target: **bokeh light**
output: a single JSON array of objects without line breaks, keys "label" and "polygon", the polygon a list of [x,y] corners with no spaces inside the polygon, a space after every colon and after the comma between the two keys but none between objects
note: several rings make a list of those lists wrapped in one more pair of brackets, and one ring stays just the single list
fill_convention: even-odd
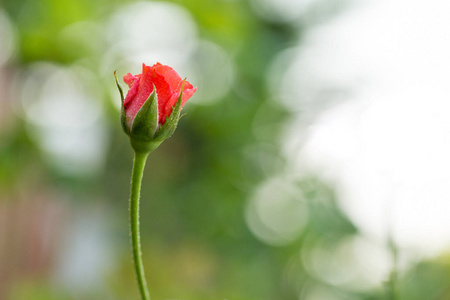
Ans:
[{"label": "bokeh light", "polygon": [[290,183],[288,179],[275,178],[265,183],[255,191],[255,193],[249,201],[246,213],[246,219],[250,228],[255,235],[263,241],[271,245],[284,245],[297,239],[301,233],[308,221],[308,211],[305,199],[303,197],[300,190]]},{"label": "bokeh light", "polygon": [[29,132],[45,153],[45,158],[56,167],[70,174],[87,174],[98,171],[102,167],[105,145],[107,141],[107,134],[100,120],[101,114],[101,106],[98,100],[98,95],[93,86],[85,86],[86,79],[94,77],[89,71],[81,68],[68,69],[46,63],[39,63],[29,67],[17,80],[16,86],[21,86],[21,108],[26,119],[29,124]]},{"label": "bokeh light", "polygon": [[142,61],[149,63],[159,61],[165,64],[169,64],[178,70],[186,71],[185,63],[190,56],[197,45],[198,37],[196,25],[188,11],[178,5],[165,2],[137,2],[124,7],[120,7],[111,19],[110,23],[106,25],[108,30],[108,51],[104,57],[103,68],[107,70],[121,66],[135,74],[140,73]]},{"label": "bokeh light", "polygon": [[[431,17],[436,8],[416,4],[411,6],[408,14],[397,17],[394,10],[385,3],[370,3],[354,9],[331,23],[310,34],[315,38],[310,52],[299,51],[298,58],[313,67],[313,71],[321,81],[312,90],[316,92],[308,95],[308,89],[301,85],[297,92],[307,91],[306,98],[315,102],[317,93],[325,92],[322,87],[336,86],[329,99],[340,95],[339,90],[351,91],[347,97],[348,101],[333,108],[325,105],[326,111],[308,130],[306,144],[300,155],[298,149],[291,153],[300,159],[301,164],[319,168],[328,179],[338,181],[342,204],[349,215],[364,231],[381,241],[392,235],[400,246],[433,255],[448,248],[450,241],[447,232],[448,223],[447,212],[450,208],[447,199],[446,169],[449,162],[446,155],[448,144],[444,138],[449,131],[449,125],[442,112],[448,107],[446,99],[448,91],[441,79],[448,77],[448,61],[442,51],[450,46],[440,38],[446,31],[444,26],[436,32],[436,24],[427,23],[426,27],[417,28],[415,36],[406,34],[416,16]],[[316,77],[304,78],[291,74],[288,69],[285,82],[292,87],[303,82],[314,84]],[[417,39],[417,34],[426,36],[427,43]],[[422,55],[427,49],[433,49],[434,54]],[[291,134],[287,138],[290,145],[295,136]],[[295,70],[305,69],[301,63]],[[357,88],[351,89],[360,80]],[[430,36],[425,32],[434,32]]]}]

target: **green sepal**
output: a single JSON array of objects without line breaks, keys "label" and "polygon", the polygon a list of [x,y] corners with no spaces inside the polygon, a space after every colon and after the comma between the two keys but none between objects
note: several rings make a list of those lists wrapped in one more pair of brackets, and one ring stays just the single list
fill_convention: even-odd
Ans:
[{"label": "green sepal", "polygon": [[156,93],[156,88],[154,87],[152,92],[148,98],[141,107],[137,113],[133,121],[130,136],[135,137],[139,139],[146,140],[152,140],[154,135],[158,128],[158,101]]},{"label": "green sepal", "polygon": [[133,149],[136,153],[150,153],[156,149],[162,142],[163,141],[155,141],[141,140],[137,138],[130,136],[130,142]]},{"label": "green sepal", "polygon": [[128,135],[130,134],[130,131],[126,123],[126,116],[124,108],[124,95],[122,85],[120,84],[118,80],[116,71],[114,71],[114,75],[116,84],[118,88],[121,98],[121,123],[123,131]]},{"label": "green sepal", "polygon": [[119,83],[116,71],[114,71],[114,73],[115,81],[120,93],[122,106],[123,106],[124,102],[124,95],[122,85]]},{"label": "green sepal", "polygon": [[125,107],[122,107],[121,112],[121,125],[124,132],[128,135],[130,135],[130,131],[128,127],[127,122],[126,114],[124,108]]},{"label": "green sepal", "polygon": [[178,122],[180,118],[180,113],[182,105],[182,99],[184,86],[186,79],[184,79],[182,83],[181,88],[180,95],[170,115],[166,120],[164,124],[157,132],[154,138],[154,140],[159,141],[163,141],[172,136],[172,135],[176,129]]}]

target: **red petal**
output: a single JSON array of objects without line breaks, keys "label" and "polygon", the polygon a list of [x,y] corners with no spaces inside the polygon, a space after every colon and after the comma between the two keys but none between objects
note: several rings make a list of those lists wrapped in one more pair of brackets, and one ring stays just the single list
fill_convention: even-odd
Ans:
[{"label": "red petal", "polygon": [[[155,75],[154,81],[157,88],[158,97],[159,103],[158,107],[159,111],[159,123],[164,124],[166,119],[171,113],[173,108],[178,100],[183,80],[171,67],[158,63],[153,66]],[[196,90],[190,83],[186,81],[183,94],[182,107],[188,99],[193,95]]]},{"label": "red petal", "polygon": [[182,81],[182,79],[175,70],[174,70],[170,67],[166,65],[162,65],[158,63],[153,66],[155,71],[158,75],[163,76],[165,80],[169,85],[172,93],[174,93],[178,90],[180,85]]},{"label": "red petal", "polygon": [[[167,103],[164,109],[164,114],[167,118],[171,113],[173,108],[178,100],[181,89],[181,82],[178,88],[178,92],[173,94],[173,95]],[[192,86],[188,81],[186,81],[184,87],[182,101],[182,108],[184,105],[191,96],[196,92],[197,88]]]},{"label": "red petal", "polygon": [[[125,100],[124,105],[127,117],[131,124],[134,119],[134,117],[153,91],[153,85],[155,86],[158,98],[158,114],[159,122],[162,126],[170,114],[178,99],[183,81],[179,75],[169,66],[158,63],[150,67],[143,64],[143,73],[135,76],[129,73],[123,77],[124,82],[130,87]],[[182,106],[195,93],[196,89],[186,80],[183,93]]]},{"label": "red petal", "polygon": [[136,77],[129,73],[123,77],[124,82],[130,87],[130,88],[128,92],[124,101],[124,106],[127,107],[133,100],[136,96],[138,91],[140,79]]},{"label": "red petal", "polygon": [[130,73],[127,73],[127,74],[123,76],[123,80],[129,87],[130,88],[131,88],[133,83],[133,82],[138,78],[134,76]]},{"label": "red petal", "polygon": [[166,106],[173,94],[170,85],[166,80],[164,76],[157,71],[161,70],[160,68],[162,65],[155,64],[152,68],[153,73],[152,74],[152,78],[154,85],[155,83],[158,99],[158,107],[159,123],[164,124],[166,117],[164,110]]},{"label": "red petal", "polygon": [[[132,121],[141,107],[149,97],[153,90],[153,84],[151,74],[151,67],[143,65],[143,70],[142,74],[134,76],[134,81],[133,81],[124,103],[125,109],[127,116]],[[127,79],[124,75],[124,81],[130,78],[127,73]]]}]

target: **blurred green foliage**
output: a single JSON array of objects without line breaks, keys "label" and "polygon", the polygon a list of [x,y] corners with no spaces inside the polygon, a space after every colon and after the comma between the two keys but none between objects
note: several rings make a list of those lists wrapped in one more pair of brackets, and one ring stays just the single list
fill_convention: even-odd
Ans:
[{"label": "blurred green foliage", "polygon": [[[234,80],[230,90],[220,99],[208,105],[193,105],[186,109],[188,115],[182,119],[175,135],[149,157],[143,183],[141,215],[143,250],[152,299],[227,299],[231,300],[308,299],[384,299],[390,293],[382,286],[365,288],[329,283],[305,265],[305,253],[320,245],[334,250],[342,241],[357,236],[357,230],[340,210],[332,187],[312,174],[293,180],[299,198],[307,202],[308,222],[295,239],[283,245],[272,245],[256,237],[245,222],[248,203],[258,186],[273,176],[282,178],[286,164],[281,155],[280,137],[291,113],[271,98],[266,84],[268,68],[278,53],[287,48],[301,43],[302,23],[268,21],[254,12],[247,1],[198,0],[172,2],[187,9],[195,21],[201,38],[219,45],[229,56],[234,66]],[[6,108],[0,115],[0,194],[2,229],[0,235],[6,242],[0,244],[0,298],[8,300],[73,299],[138,299],[128,243],[127,203],[132,157],[132,151],[118,121],[118,111],[111,103],[119,100],[119,94],[111,101],[110,90],[115,88],[113,75],[105,79],[99,70],[107,45],[105,34],[107,19],[133,1],[41,0],[2,0],[1,6],[16,29],[17,47],[12,57],[1,69],[7,78],[13,78],[34,63],[46,61],[68,68],[76,63],[88,68],[95,76],[94,85],[102,96],[95,100],[102,104],[105,115],[103,122],[109,137],[104,155],[106,159],[101,171],[83,176],[73,176],[54,167],[34,138],[30,138],[30,125],[18,108],[18,93],[12,89],[21,87],[21,83],[1,85],[9,90],[1,100]],[[105,249],[111,259],[96,287],[78,288],[79,283],[59,280],[59,270],[66,264],[64,252],[72,237],[69,228],[83,219],[82,214],[96,210],[95,220],[108,224],[103,232],[108,245]],[[448,259],[420,263],[399,278],[399,299],[450,299],[448,280],[450,273]],[[55,199],[65,206],[61,218],[34,217],[44,208],[39,204],[31,204],[38,199]],[[33,264],[41,258],[40,239],[56,240],[50,256],[40,264]],[[309,297],[307,292],[312,288],[331,291],[332,298]],[[11,246],[30,239],[38,240],[19,251],[7,251]],[[49,238],[47,230],[34,232],[35,222],[47,224],[55,235]],[[66,35],[67,28],[80,22],[93,22],[83,27]],[[269,149],[266,154],[261,162],[260,149]],[[90,267],[80,266],[90,273]]]}]

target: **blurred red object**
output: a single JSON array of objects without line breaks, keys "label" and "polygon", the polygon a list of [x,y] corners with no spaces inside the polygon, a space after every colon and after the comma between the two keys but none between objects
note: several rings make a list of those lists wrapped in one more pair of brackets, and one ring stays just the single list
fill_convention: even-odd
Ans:
[{"label": "blurred red object", "polygon": [[20,199],[0,199],[0,299],[7,299],[8,295],[14,287],[22,282],[34,281],[39,280],[40,282],[48,280],[54,268],[64,227],[64,219],[65,211],[63,202],[55,200],[47,195],[42,194],[30,196],[21,196]]}]

